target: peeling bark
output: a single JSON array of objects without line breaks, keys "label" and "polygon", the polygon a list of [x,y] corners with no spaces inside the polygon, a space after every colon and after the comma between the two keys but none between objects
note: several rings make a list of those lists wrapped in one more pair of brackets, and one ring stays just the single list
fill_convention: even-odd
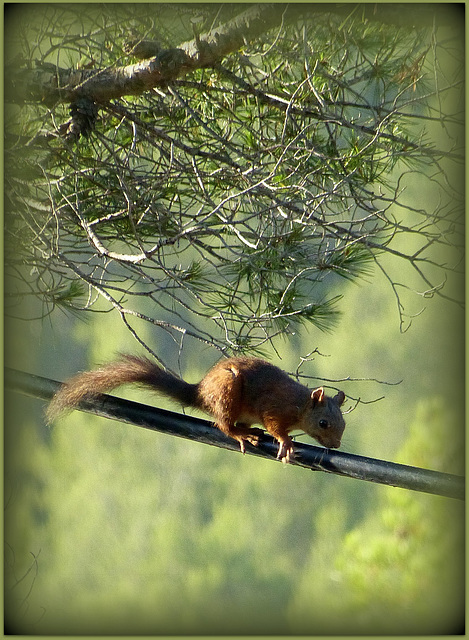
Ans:
[{"label": "peeling bark", "polygon": [[51,106],[59,102],[73,102],[82,97],[101,103],[127,95],[139,95],[155,87],[163,85],[184,75],[191,70],[212,65],[218,62],[226,55],[239,49],[244,43],[254,39],[274,26],[281,24],[282,14],[287,10],[285,5],[268,5],[260,4],[248,9],[231,21],[211,32],[185,43],[179,48],[163,50],[154,57],[124,67],[101,69],[63,69],[47,63],[35,69],[20,69],[11,74],[11,86],[6,89],[7,101],[39,101]]},{"label": "peeling bark", "polygon": [[127,95],[139,95],[152,88],[178,78],[195,66],[189,57],[180,49],[170,49],[161,52],[158,56],[128,66],[98,70],[87,69],[77,70],[63,69],[49,65],[44,65],[40,68],[32,70],[20,70],[12,80],[11,90],[16,101],[39,101],[51,106],[59,102],[73,102],[80,98],[85,97],[96,102],[104,102]]}]

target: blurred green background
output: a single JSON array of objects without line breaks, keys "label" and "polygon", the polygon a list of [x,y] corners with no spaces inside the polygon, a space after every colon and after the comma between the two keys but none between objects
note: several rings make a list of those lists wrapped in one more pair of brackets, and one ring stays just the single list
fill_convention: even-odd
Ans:
[{"label": "blurred green background", "polygon": [[[290,467],[74,412],[50,429],[43,424],[44,402],[7,392],[5,504],[6,578],[5,588],[7,617],[25,634],[367,634],[448,633],[459,628],[464,601],[463,502]],[[305,372],[322,378],[372,378],[401,384],[390,386],[371,381],[340,383],[347,394],[369,401],[348,414],[342,449],[350,452],[458,474],[463,473],[463,315],[458,307],[442,299],[423,300],[426,309],[402,335],[392,292],[378,273],[368,281],[343,287],[343,319],[331,335],[312,331],[284,345],[280,366],[293,371],[300,355],[318,348],[324,357],[317,355]],[[128,331],[110,314],[96,314],[86,323],[60,314],[51,321],[7,325],[6,362],[26,371],[60,379],[113,358],[118,351],[128,349]],[[196,381],[212,362],[213,353],[187,353],[186,379]],[[123,395],[173,409],[153,394],[125,388]]]}]

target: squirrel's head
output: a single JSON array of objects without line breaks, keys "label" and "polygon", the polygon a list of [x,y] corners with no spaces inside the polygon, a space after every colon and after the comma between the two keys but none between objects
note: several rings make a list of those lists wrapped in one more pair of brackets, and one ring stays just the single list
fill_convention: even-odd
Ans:
[{"label": "squirrel's head", "polygon": [[333,397],[326,396],[322,387],[312,391],[308,403],[301,420],[301,426],[305,432],[317,440],[323,446],[329,448],[336,448],[340,447],[341,439],[345,426],[345,422],[342,414],[340,408],[346,398],[344,392],[340,391]]}]

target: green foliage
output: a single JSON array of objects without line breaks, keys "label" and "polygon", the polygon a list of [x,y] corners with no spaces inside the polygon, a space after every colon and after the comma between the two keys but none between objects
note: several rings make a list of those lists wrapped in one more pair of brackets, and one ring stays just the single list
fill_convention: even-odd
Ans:
[{"label": "green foliage", "polygon": [[[99,115],[90,135],[73,143],[63,139],[70,113],[65,105],[19,104],[7,111],[7,145],[8,239],[16,248],[8,257],[9,272],[17,275],[18,262],[37,268],[33,271],[22,270],[13,295],[39,295],[47,312],[62,303],[61,291],[73,292],[67,282],[79,279],[87,291],[87,308],[94,309],[99,298],[124,318],[135,310],[146,295],[153,305],[147,320],[182,334],[190,325],[190,334],[221,351],[258,350],[281,333],[291,335],[306,325],[330,329],[337,319],[336,277],[352,280],[368,274],[372,262],[383,267],[383,254],[410,265],[428,291],[437,291],[435,266],[448,267],[438,258],[438,245],[454,241],[461,228],[462,210],[451,189],[443,196],[458,157],[453,149],[436,147],[439,134],[458,140],[456,130],[449,135],[448,121],[457,126],[460,106],[457,78],[450,80],[445,38],[427,28],[407,29],[366,19],[352,6],[348,17],[310,7],[297,22],[278,8],[278,27],[251,40],[247,32],[242,52],[228,54],[213,68],[201,68],[143,95],[127,96],[99,105]],[[9,51],[17,53],[26,65],[45,68],[83,63],[98,68],[114,69],[132,62],[125,52],[127,39],[156,37],[167,50],[193,38],[192,16],[200,17],[206,29],[220,27],[245,7],[140,6],[135,12],[122,5],[109,9],[102,5],[82,15],[76,7],[48,7],[47,18],[30,8],[31,21],[20,20],[9,33]],[[424,167],[432,187],[438,185],[439,195],[427,209],[410,209],[402,194]],[[417,238],[419,255],[397,251],[401,235]],[[83,296],[67,296],[67,304],[83,309]],[[203,265],[203,277],[195,277],[194,265]],[[402,215],[397,223],[392,204],[397,203]],[[435,103],[446,107],[435,112]]]},{"label": "green foliage", "polygon": [[58,307],[62,306],[66,308],[70,307],[74,309],[78,298],[83,297],[85,293],[85,289],[83,284],[79,281],[71,281],[68,286],[62,286],[59,292],[54,292],[54,300]]}]

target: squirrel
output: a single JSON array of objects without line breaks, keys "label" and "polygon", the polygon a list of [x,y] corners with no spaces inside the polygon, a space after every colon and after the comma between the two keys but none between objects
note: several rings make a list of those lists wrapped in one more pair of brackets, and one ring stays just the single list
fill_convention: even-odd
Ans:
[{"label": "squirrel", "polygon": [[289,377],[284,371],[264,360],[252,357],[233,357],[222,360],[213,366],[199,383],[188,383],[163,369],[147,358],[131,355],[122,355],[120,360],[97,369],[81,373],[65,382],[53,398],[47,410],[47,418],[50,423],[60,414],[77,406],[81,399],[92,397],[128,383],[136,383],[152,389],[188,407],[199,409],[213,417],[217,426],[222,432],[238,441],[242,452],[245,452],[245,440],[256,446],[263,433],[262,429],[251,428],[251,424],[261,424],[279,443],[278,458],[287,463],[294,454],[293,441],[289,434],[292,430],[300,429],[314,438],[325,448],[339,448],[345,424],[340,408],[346,398],[344,392],[340,391],[333,397],[326,396],[322,387],[311,390]]}]

